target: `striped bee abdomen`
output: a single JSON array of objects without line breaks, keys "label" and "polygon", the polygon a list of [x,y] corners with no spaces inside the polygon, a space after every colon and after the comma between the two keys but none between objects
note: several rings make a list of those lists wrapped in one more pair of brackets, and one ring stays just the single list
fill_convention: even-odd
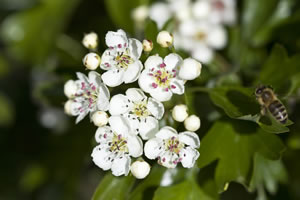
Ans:
[{"label": "striped bee abdomen", "polygon": [[283,124],[285,124],[287,122],[287,118],[288,118],[287,112],[284,106],[280,101],[276,100],[275,101],[271,103],[268,107],[268,108],[270,112],[276,120]]}]

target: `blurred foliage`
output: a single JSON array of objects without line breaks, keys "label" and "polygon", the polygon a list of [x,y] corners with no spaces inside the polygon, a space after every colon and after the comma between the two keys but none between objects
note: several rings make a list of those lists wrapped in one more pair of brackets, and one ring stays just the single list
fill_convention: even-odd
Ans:
[{"label": "blurred foliage", "polygon": [[[152,169],[148,177],[143,180],[137,180],[131,175],[124,177],[113,177],[110,172],[106,173],[92,164],[90,154],[94,144],[93,136],[96,129],[87,119],[75,126],[74,120],[62,115],[63,104],[66,99],[63,94],[63,84],[67,79],[74,78],[76,71],[85,72],[81,62],[86,51],[80,43],[84,33],[95,31],[99,36],[99,51],[102,52],[106,49],[104,40],[106,31],[122,28],[132,37],[152,39],[155,48],[150,54],[158,53],[163,56],[170,53],[173,49],[162,49],[156,42],[157,28],[155,22],[148,19],[145,23],[143,31],[139,30],[131,18],[131,10],[139,5],[149,5],[155,0],[0,0],[0,146],[0,155],[3,160],[0,169],[0,199],[37,199],[41,200],[56,199],[142,199],[264,199],[300,199],[299,190],[300,175],[299,171],[300,131],[299,99],[300,77],[300,2],[296,0],[237,0],[239,17],[237,24],[228,28],[229,38],[228,45],[224,50],[217,52],[215,59],[210,65],[203,66],[201,75],[199,79],[189,82],[185,96],[176,96],[166,107],[170,109],[176,103],[187,103],[190,111],[201,117],[201,128],[197,133],[201,139],[200,156],[197,162],[199,168],[167,170],[151,161]],[[260,117],[260,108],[253,94],[255,87],[259,84],[272,85],[279,99],[286,105],[290,120],[286,125],[280,124],[269,115]],[[165,122],[183,130],[182,125],[170,120],[169,110],[167,109]],[[174,20],[170,19],[164,28],[171,31],[174,24]],[[184,52],[178,52],[184,57],[189,56]],[[120,91],[113,89],[112,95]],[[142,61],[147,57],[143,54]]]}]

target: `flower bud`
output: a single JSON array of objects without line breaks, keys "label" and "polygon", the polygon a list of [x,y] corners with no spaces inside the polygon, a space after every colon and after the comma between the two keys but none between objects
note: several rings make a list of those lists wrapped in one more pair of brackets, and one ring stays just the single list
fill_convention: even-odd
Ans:
[{"label": "flower bud", "polygon": [[96,33],[92,32],[88,34],[86,34],[83,38],[82,43],[85,47],[89,49],[93,49],[97,48],[98,44],[98,35]]},{"label": "flower bud", "polygon": [[181,105],[177,105],[173,108],[172,112],[172,116],[175,121],[182,122],[188,117],[187,106],[183,104],[179,104]]},{"label": "flower bud", "polygon": [[157,38],[157,43],[161,45],[161,46],[165,48],[170,47],[173,43],[173,35],[167,31],[162,31],[158,33]]},{"label": "flower bud", "polygon": [[147,162],[143,161],[135,161],[135,162],[131,164],[131,171],[133,175],[134,176],[138,179],[143,179],[149,174],[150,170],[150,166]]},{"label": "flower bud", "polygon": [[189,116],[189,117],[185,119],[184,124],[184,125],[186,129],[186,130],[190,131],[194,131],[193,132],[198,130],[200,127],[200,119],[199,117],[195,115],[193,115]]},{"label": "flower bud", "polygon": [[74,97],[76,93],[78,88],[77,89],[77,85],[76,82],[72,80],[68,80],[65,84],[64,87],[64,91],[65,97],[66,95],[69,99],[70,98]]},{"label": "flower bud", "polygon": [[83,63],[86,67],[86,68],[90,70],[94,70],[100,65],[101,59],[99,55],[95,53],[88,53],[83,59]]},{"label": "flower bud", "polygon": [[150,40],[148,40],[144,39],[143,42],[143,50],[146,52],[150,52],[153,48],[153,42]]},{"label": "flower bud", "polygon": [[95,126],[99,126],[100,127],[106,125],[108,122],[108,116],[106,112],[102,111],[96,111],[92,116],[92,120],[95,125]]},{"label": "flower bud", "polygon": [[179,70],[179,74],[178,74],[181,79],[188,80],[192,80],[196,78],[200,75],[202,66],[201,63],[196,60],[192,58],[186,58],[188,59],[184,59],[182,64]]},{"label": "flower bud", "polygon": [[64,111],[67,115],[71,115],[72,117],[71,107],[73,102],[71,101],[73,100],[68,100],[64,105]]},{"label": "flower bud", "polygon": [[142,6],[136,7],[132,12],[132,17],[135,22],[140,23],[144,23],[144,22],[148,16],[149,14],[149,8],[147,6],[143,5]]}]

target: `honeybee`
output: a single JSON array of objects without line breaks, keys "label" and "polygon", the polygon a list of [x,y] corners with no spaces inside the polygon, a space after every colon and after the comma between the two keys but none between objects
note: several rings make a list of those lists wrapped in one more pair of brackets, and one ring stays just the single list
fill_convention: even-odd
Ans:
[{"label": "honeybee", "polygon": [[255,93],[256,98],[262,108],[261,110],[261,114],[264,115],[269,111],[274,118],[279,122],[282,124],[284,124],[287,122],[288,116],[287,112],[285,107],[277,97],[272,88],[273,87],[261,85],[256,88]]}]

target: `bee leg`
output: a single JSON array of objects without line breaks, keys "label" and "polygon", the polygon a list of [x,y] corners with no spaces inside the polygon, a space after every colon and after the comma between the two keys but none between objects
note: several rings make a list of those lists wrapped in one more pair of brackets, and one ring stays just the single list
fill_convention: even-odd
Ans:
[{"label": "bee leg", "polygon": [[261,109],[261,115],[266,115],[267,114],[267,110],[266,107],[262,106]]}]

